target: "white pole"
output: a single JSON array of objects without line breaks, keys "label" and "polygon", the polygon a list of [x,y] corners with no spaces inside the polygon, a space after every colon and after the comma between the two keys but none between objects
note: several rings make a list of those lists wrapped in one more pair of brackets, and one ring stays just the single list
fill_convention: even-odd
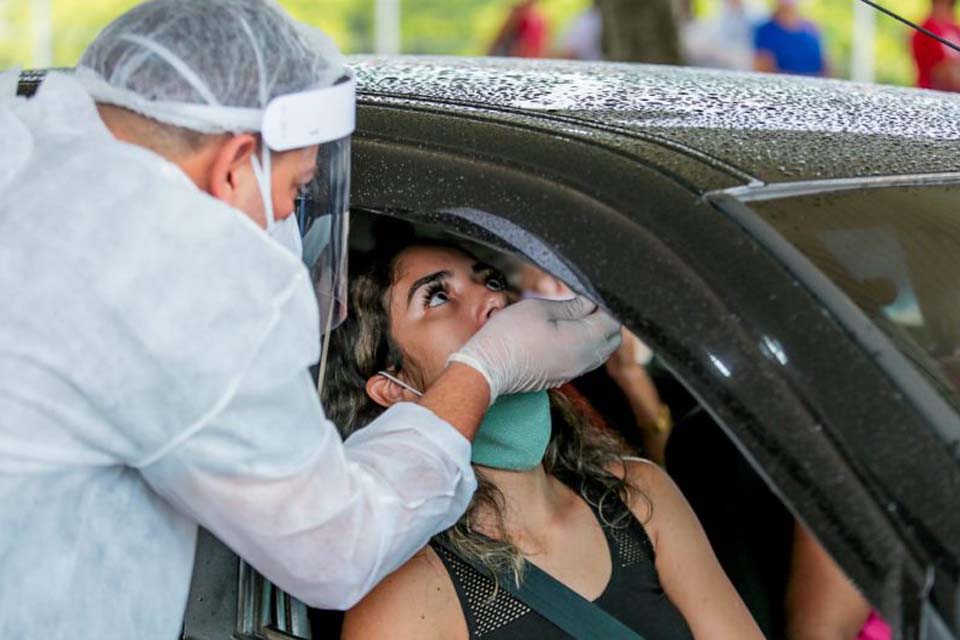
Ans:
[{"label": "white pole", "polygon": [[51,66],[53,61],[52,46],[52,29],[51,0],[31,0],[32,37],[33,41],[32,64],[35,68],[46,68]]},{"label": "white pole", "polygon": [[853,0],[853,22],[851,56],[851,79],[862,82],[873,82],[875,77],[874,45],[875,41],[875,10],[859,0]]},{"label": "white pole", "polygon": [[376,0],[374,23],[375,27],[374,48],[376,54],[396,54],[400,52],[401,45],[400,0]]}]

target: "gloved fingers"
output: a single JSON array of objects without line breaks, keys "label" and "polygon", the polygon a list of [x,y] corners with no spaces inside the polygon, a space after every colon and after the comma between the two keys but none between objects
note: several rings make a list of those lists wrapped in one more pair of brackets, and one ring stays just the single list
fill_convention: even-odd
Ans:
[{"label": "gloved fingers", "polygon": [[621,342],[620,324],[587,298],[579,297],[566,301],[526,300],[511,306],[497,314],[457,352],[447,362],[459,362],[475,369],[485,377],[490,387],[492,401],[502,394],[534,391],[557,386],[603,364]]},{"label": "gloved fingers", "polygon": [[587,298],[580,296],[569,301],[558,302],[552,303],[563,305],[563,308],[550,308],[556,322],[566,321],[575,323],[580,329],[589,335],[609,341],[616,338],[618,348],[622,338],[621,334],[622,325],[609,314]]},{"label": "gloved fingers", "polygon": [[546,304],[550,318],[555,321],[575,321],[580,320],[594,313],[599,308],[596,304],[583,296],[578,296],[569,300],[561,301],[540,301]]},{"label": "gloved fingers", "polygon": [[594,312],[579,321],[585,330],[599,336],[603,336],[606,340],[618,348],[622,342],[622,325],[608,313],[597,307]]},{"label": "gloved fingers", "polygon": [[607,313],[598,308],[594,313],[574,323],[578,337],[578,342],[589,349],[585,352],[589,360],[589,364],[585,363],[585,367],[581,373],[595,369],[604,363],[619,347],[622,342],[622,333],[620,323]]}]

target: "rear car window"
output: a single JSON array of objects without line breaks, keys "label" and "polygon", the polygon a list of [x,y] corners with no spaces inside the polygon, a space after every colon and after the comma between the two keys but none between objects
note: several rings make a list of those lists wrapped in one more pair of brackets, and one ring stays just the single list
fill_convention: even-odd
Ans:
[{"label": "rear car window", "polygon": [[917,367],[949,403],[960,411],[960,186],[938,186],[860,190],[750,203],[751,208],[817,266],[836,285],[889,337],[895,346]]}]

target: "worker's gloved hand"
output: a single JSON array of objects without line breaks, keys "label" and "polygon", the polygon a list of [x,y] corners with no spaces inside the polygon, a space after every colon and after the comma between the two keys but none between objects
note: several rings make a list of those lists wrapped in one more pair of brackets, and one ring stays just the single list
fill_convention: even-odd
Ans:
[{"label": "worker's gloved hand", "polygon": [[489,383],[492,403],[499,395],[537,391],[558,386],[601,365],[621,343],[620,325],[586,298],[578,297],[567,301],[523,300],[497,313],[457,352],[450,356],[448,362],[461,362],[479,371]]}]

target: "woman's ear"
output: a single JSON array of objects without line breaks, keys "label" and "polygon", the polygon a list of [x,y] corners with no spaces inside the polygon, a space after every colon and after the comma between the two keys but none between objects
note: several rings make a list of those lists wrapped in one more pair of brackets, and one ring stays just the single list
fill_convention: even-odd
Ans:
[{"label": "woman's ear", "polygon": [[388,408],[399,402],[415,402],[417,399],[414,394],[400,385],[379,374],[376,374],[368,379],[365,388],[367,395],[375,402],[383,407]]}]

